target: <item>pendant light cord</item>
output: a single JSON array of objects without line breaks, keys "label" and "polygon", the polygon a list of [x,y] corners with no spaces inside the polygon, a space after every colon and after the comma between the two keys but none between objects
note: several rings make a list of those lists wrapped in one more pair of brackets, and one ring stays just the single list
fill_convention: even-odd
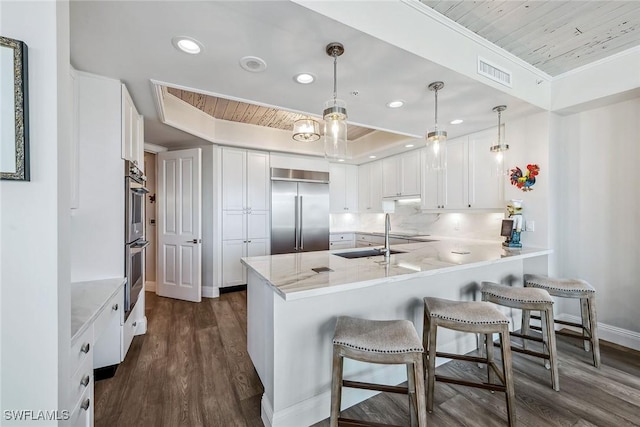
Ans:
[{"label": "pendant light cord", "polygon": [[498,113],[498,144],[500,147],[502,143],[501,126],[501,112],[503,112],[499,110]]},{"label": "pendant light cord", "polygon": [[437,133],[438,127],[438,90],[436,87],[435,92],[435,130]]},{"label": "pendant light cord", "polygon": [[333,92],[334,106],[338,105],[337,104],[337,53],[335,47],[331,55],[334,57],[334,87]]}]

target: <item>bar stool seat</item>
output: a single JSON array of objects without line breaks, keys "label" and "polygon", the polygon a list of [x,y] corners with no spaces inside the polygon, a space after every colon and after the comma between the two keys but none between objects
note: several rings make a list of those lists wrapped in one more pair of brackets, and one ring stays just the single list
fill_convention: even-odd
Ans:
[{"label": "bar stool seat", "polygon": [[[346,387],[397,393],[408,394],[412,426],[426,427],[426,415],[424,385],[423,352],[422,343],[412,323],[406,320],[377,321],[344,316],[340,316],[337,320],[333,341],[333,361],[330,427],[342,425],[356,426],[381,425],[358,420],[353,420],[340,417],[342,387]],[[364,362],[382,364],[407,364],[407,386],[392,386],[343,380],[343,357]]]},{"label": "bar stool seat", "polygon": [[[598,369],[601,363],[597,325],[597,318],[595,300],[596,291],[594,287],[584,280],[578,279],[574,279],[554,278],[542,275],[528,274],[524,274],[524,287],[544,289],[552,296],[567,298],[579,299],[581,311],[581,324],[573,322],[554,319],[554,323],[580,328],[582,331],[582,338],[584,345],[584,351],[592,351],[593,365]],[[556,331],[557,335],[576,337],[573,333],[562,331]],[[536,316],[531,316],[531,318],[539,318]],[[538,328],[531,327],[533,330]]]},{"label": "bar stool seat", "polygon": [[[507,409],[508,422],[510,426],[515,426],[516,422],[515,407],[515,396],[512,371],[511,350],[508,344],[509,320],[495,305],[488,302],[474,301],[455,301],[437,298],[424,297],[424,313],[423,344],[425,348],[424,358],[427,375],[427,412],[433,412],[435,381],[505,392]],[[436,352],[437,334],[438,326],[458,331],[484,335],[486,347],[486,357]],[[436,357],[487,364],[488,383],[483,383],[436,375],[435,368]],[[491,345],[493,333],[498,333],[500,338],[500,346],[502,354],[502,370],[498,369],[493,357],[493,345]],[[500,380],[501,384],[494,382],[496,374]]]},{"label": "bar stool seat", "polygon": [[[551,371],[551,380],[553,389],[559,392],[559,381],[556,344],[553,315],[553,299],[545,289],[504,286],[490,282],[483,282],[481,287],[482,299],[498,305],[523,310],[523,319],[521,333],[510,332],[510,336],[514,336],[523,339],[522,348],[511,345],[511,350],[517,352],[544,359],[546,365]],[[537,311],[541,313],[542,331],[542,338],[530,336],[528,326],[530,311]],[[526,340],[541,342],[543,346],[543,352],[537,352],[526,349]]]}]

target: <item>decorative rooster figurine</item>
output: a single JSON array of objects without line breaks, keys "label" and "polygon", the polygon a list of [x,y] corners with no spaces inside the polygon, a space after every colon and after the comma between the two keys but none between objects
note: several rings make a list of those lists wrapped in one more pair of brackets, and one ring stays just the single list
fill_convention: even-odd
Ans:
[{"label": "decorative rooster figurine", "polygon": [[526,174],[523,175],[522,170],[518,167],[511,169],[511,173],[510,178],[511,184],[516,186],[523,191],[530,191],[534,188],[532,188],[536,181],[536,176],[538,175],[540,168],[537,164],[528,164]]}]

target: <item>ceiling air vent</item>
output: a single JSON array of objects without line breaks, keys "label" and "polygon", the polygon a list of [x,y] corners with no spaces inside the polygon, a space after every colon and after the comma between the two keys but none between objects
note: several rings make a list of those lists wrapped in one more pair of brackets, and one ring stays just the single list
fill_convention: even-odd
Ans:
[{"label": "ceiling air vent", "polygon": [[506,86],[512,87],[512,73],[509,71],[500,68],[494,64],[481,57],[478,57],[478,74],[482,75],[488,78]]}]

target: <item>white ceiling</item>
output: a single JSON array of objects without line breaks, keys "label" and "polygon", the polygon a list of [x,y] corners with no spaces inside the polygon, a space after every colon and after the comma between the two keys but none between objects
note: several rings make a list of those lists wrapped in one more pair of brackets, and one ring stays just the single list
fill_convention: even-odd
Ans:
[{"label": "white ceiling", "polygon": [[[445,87],[439,94],[439,122],[449,133],[450,138],[495,126],[497,119],[491,108],[502,103],[509,106],[503,116],[505,121],[541,110],[522,100],[363,33],[289,1],[73,1],[71,5],[71,63],[76,69],[119,79],[126,84],[138,109],[145,117],[145,141],[171,148],[207,143],[199,138],[160,123],[154,102],[151,79],[194,91],[319,116],[325,101],[331,97],[333,81],[332,59],[325,54],[325,46],[334,40],[343,43],[346,51],[338,60],[338,95],[347,101],[350,123],[420,138],[433,125],[434,105],[433,93],[425,89],[429,83],[438,80],[445,81]],[[181,53],[172,46],[171,38],[185,34],[204,44],[204,51],[196,56]],[[251,73],[240,68],[238,59],[248,55],[262,57],[268,65],[265,73]],[[313,85],[298,85],[292,77],[302,71],[314,73],[318,78]],[[394,111],[384,105],[394,99],[404,99],[405,107]],[[449,121],[458,118],[466,120],[462,125],[448,125]]]}]

